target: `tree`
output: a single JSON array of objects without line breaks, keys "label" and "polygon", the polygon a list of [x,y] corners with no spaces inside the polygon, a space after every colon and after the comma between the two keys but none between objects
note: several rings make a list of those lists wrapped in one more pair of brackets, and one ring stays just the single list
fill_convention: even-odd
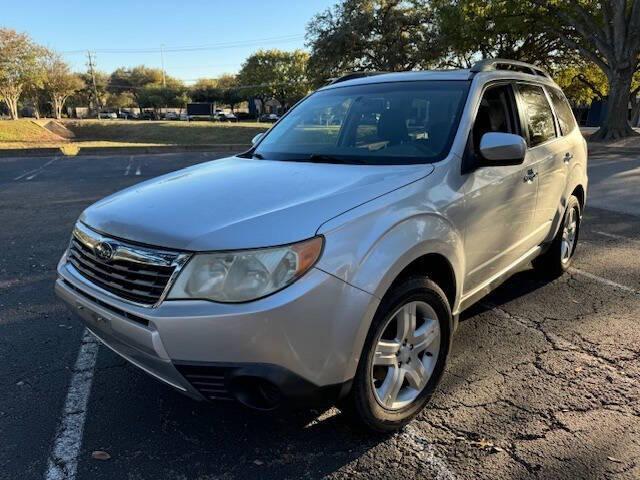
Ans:
[{"label": "tree", "polygon": [[133,97],[138,107],[142,108],[140,101],[140,92],[145,86],[153,84],[162,84],[163,74],[161,69],[151,68],[141,65],[130,69],[122,67],[117,69],[110,75],[107,89],[111,94],[130,93]]},{"label": "tree", "polygon": [[553,73],[553,77],[556,82],[562,89],[569,100],[575,105],[588,105],[595,100],[603,100],[607,94],[607,81],[606,77],[599,68],[592,63],[584,62],[579,62],[572,64],[559,66]]},{"label": "tree", "polygon": [[349,72],[374,70],[385,71],[400,71],[427,67],[433,64],[441,55],[434,19],[434,13],[428,2],[417,0],[347,0],[315,16],[307,26],[306,40],[311,52],[309,71],[316,84],[324,83],[329,79]]},{"label": "tree", "polygon": [[218,86],[218,81],[215,79],[200,79],[190,88],[190,95],[193,101],[198,102],[202,102],[213,103],[222,101],[222,92]]},{"label": "tree", "polygon": [[52,52],[48,52],[44,64],[44,80],[43,85],[45,92],[49,95],[53,108],[53,112],[56,119],[60,119],[62,114],[62,110],[68,97],[73,94],[84,86],[80,79],[70,71],[69,67],[58,54]]},{"label": "tree", "polygon": [[12,119],[18,118],[18,102],[23,92],[28,86],[38,84],[42,70],[42,62],[43,48],[37,45],[25,34],[19,33],[14,30],[4,28],[0,28],[0,98],[7,106]]},{"label": "tree", "polygon": [[557,35],[567,48],[579,54],[587,61],[592,62],[600,68],[606,77],[608,90],[607,107],[601,128],[591,136],[591,140],[613,140],[635,134],[628,121],[628,108],[630,102],[633,78],[640,66],[640,0],[558,0],[552,1],[530,0],[531,17],[538,19],[547,31]]},{"label": "tree", "polygon": [[244,62],[238,75],[244,93],[259,98],[263,103],[266,99],[275,98],[285,108],[306,95],[310,89],[310,85],[307,74],[308,53],[298,50],[289,52],[273,49],[275,50],[261,50],[253,54]]},{"label": "tree", "polygon": [[99,98],[95,98],[95,94],[93,86],[93,79],[90,72],[85,72],[76,74],[83,86],[67,100],[67,103],[77,107],[84,107],[88,106],[94,110],[100,106],[109,104],[109,98],[113,95],[117,96],[119,93],[110,94],[107,89],[110,76],[106,72],[94,70],[97,94]]},{"label": "tree", "polygon": [[541,29],[538,21],[530,16],[528,10],[522,8],[518,2],[500,0],[496,1],[478,0],[433,0],[433,6],[444,55],[442,66],[468,68],[476,61],[486,58],[506,58],[550,67],[552,62],[560,53],[559,48],[561,44],[558,38]]},{"label": "tree", "polygon": [[165,107],[178,107],[182,108],[188,100],[187,93],[187,89],[180,81],[168,77],[166,80],[166,86],[160,83],[152,84],[148,84],[138,90],[138,100],[140,108],[152,108],[155,110]]},{"label": "tree", "polygon": [[236,105],[247,99],[247,97],[243,90],[239,88],[238,80],[236,76],[231,74],[224,74],[217,79],[217,87],[220,89],[222,102],[230,107],[230,108],[233,113]]},{"label": "tree", "polygon": [[28,106],[32,108],[35,118],[39,119],[42,114],[47,115],[50,105],[49,97],[43,88],[41,79],[38,77],[24,86],[20,99],[22,106]]}]

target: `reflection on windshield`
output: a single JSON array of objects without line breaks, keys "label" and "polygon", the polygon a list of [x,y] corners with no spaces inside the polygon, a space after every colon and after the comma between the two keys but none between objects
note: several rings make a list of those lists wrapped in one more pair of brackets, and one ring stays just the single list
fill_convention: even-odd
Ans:
[{"label": "reflection on windshield", "polygon": [[442,159],[447,154],[454,136],[469,85],[467,81],[411,81],[362,85],[346,87],[337,87],[317,92],[301,103],[275,126],[260,143],[254,153],[264,158],[279,160],[306,161],[320,158],[324,162],[347,163],[394,164],[426,163]]}]

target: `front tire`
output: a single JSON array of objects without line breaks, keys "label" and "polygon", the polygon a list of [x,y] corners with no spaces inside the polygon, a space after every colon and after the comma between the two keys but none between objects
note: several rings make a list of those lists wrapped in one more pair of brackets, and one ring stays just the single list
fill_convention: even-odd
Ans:
[{"label": "front tire", "polygon": [[564,215],[559,230],[547,251],[533,261],[533,266],[544,276],[550,278],[557,278],[566,272],[572,264],[575,251],[577,246],[580,228],[581,218],[581,210],[579,200],[574,196],[570,196],[568,200]]},{"label": "front tire", "polygon": [[452,328],[452,314],[447,298],[438,285],[425,277],[412,277],[402,282],[385,295],[372,322],[361,356],[348,402],[349,408],[357,420],[369,429],[380,432],[388,432],[396,430],[407,424],[425,407],[442,377],[450,348]]}]

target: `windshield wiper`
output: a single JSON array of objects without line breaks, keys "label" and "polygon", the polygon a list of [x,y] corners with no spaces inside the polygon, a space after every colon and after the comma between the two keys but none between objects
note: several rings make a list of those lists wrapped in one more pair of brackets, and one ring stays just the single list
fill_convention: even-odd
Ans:
[{"label": "windshield wiper", "polygon": [[265,157],[259,153],[255,153],[255,152],[251,154],[251,158],[255,158],[260,160],[264,160]]},{"label": "windshield wiper", "polygon": [[342,158],[326,154],[313,154],[301,161],[316,163],[323,163],[346,164],[366,164],[362,160],[353,158],[347,159]]}]

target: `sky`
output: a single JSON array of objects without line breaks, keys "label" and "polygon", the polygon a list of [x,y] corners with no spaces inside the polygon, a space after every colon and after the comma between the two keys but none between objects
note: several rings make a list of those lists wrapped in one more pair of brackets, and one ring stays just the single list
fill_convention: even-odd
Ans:
[{"label": "sky", "polygon": [[87,49],[95,53],[95,61],[99,70],[110,72],[121,66],[128,67],[143,64],[161,69],[163,55],[166,73],[190,83],[199,78],[218,76],[223,73],[236,73],[247,56],[258,49],[277,48],[285,50],[304,48],[304,36],[306,24],[313,16],[334,4],[338,0],[208,0],[158,0],[146,2],[138,0],[112,0],[108,2],[97,0],[62,0],[53,9],[51,0],[31,0],[26,4],[16,1],[3,2],[1,26],[29,34],[36,42],[61,53],[75,71],[86,71]]}]

